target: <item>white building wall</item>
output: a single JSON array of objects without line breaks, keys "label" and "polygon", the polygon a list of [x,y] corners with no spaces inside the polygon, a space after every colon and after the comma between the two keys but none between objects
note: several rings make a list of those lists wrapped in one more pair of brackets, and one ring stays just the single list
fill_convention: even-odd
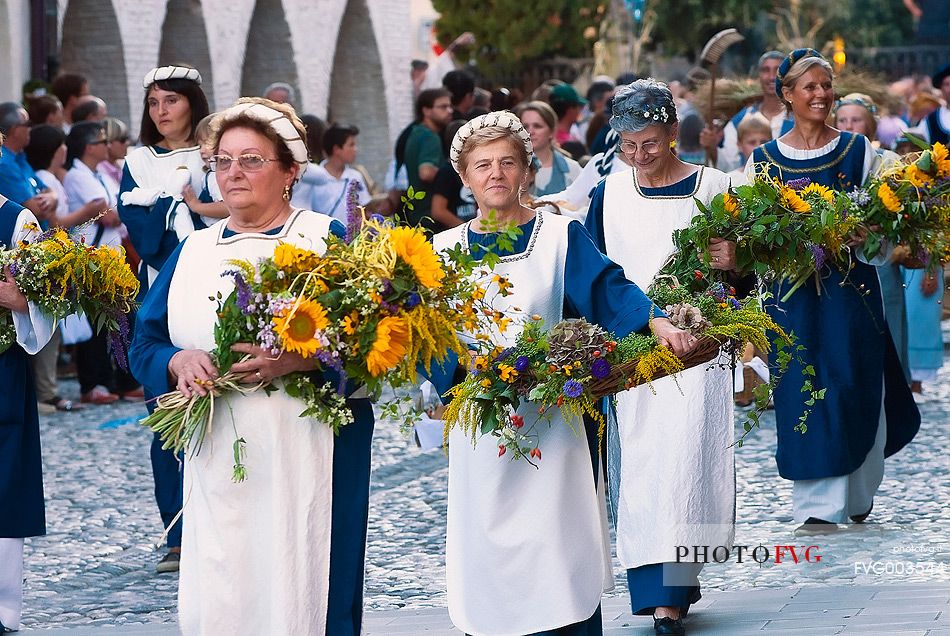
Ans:
[{"label": "white building wall", "polygon": [[0,65],[0,101],[16,101],[22,98],[22,85],[30,78],[30,27],[29,0],[0,0],[0,54],[4,62]]}]

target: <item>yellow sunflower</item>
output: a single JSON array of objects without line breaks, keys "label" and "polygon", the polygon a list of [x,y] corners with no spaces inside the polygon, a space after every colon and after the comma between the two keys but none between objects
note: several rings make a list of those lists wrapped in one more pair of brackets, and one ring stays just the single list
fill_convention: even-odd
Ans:
[{"label": "yellow sunflower", "polygon": [[781,190],[781,203],[786,207],[794,212],[809,212],[811,208],[810,204],[803,200],[795,190],[784,185]]},{"label": "yellow sunflower", "polygon": [[305,269],[312,269],[320,258],[318,254],[309,250],[302,249],[291,244],[285,243],[280,243],[275,250],[273,258],[276,266],[282,269],[298,268],[302,270]]},{"label": "yellow sunflower", "polygon": [[905,179],[910,182],[913,186],[918,188],[928,186],[932,181],[931,176],[921,169],[915,164],[910,164],[905,168],[904,175]]},{"label": "yellow sunflower", "polygon": [[723,196],[723,200],[724,208],[733,218],[737,218],[739,216],[740,208],[738,199],[727,192]]},{"label": "yellow sunflower", "polygon": [[377,377],[389,370],[395,368],[406,354],[409,344],[409,330],[404,320],[394,316],[384,317],[378,324],[376,331],[376,338],[366,358],[367,369],[373,377]]},{"label": "yellow sunflower", "polygon": [[933,145],[932,151],[932,158],[937,168],[937,177],[943,177],[950,176],[950,153],[945,145],[938,142]]},{"label": "yellow sunflower", "polygon": [[281,314],[274,317],[275,333],[282,339],[285,350],[298,353],[306,358],[310,357],[321,347],[321,343],[316,337],[317,332],[326,329],[329,324],[327,313],[324,307],[318,303],[307,299],[303,299],[290,307]]},{"label": "yellow sunflower", "polygon": [[834,204],[834,194],[829,188],[823,185],[815,183],[811,183],[802,190],[801,194],[802,198],[811,194],[816,194],[821,197],[830,204]]},{"label": "yellow sunflower", "polygon": [[359,313],[354,309],[349,315],[345,316],[342,322],[342,329],[346,335],[353,335],[357,330],[359,319]]},{"label": "yellow sunflower", "polygon": [[895,212],[900,212],[903,206],[899,199],[887,183],[881,183],[876,194],[888,211]]},{"label": "yellow sunflower", "polygon": [[430,288],[440,288],[445,275],[440,258],[435,253],[432,246],[421,232],[414,228],[406,227],[398,227],[389,231],[389,239],[397,255],[411,267],[420,283],[424,286]]}]

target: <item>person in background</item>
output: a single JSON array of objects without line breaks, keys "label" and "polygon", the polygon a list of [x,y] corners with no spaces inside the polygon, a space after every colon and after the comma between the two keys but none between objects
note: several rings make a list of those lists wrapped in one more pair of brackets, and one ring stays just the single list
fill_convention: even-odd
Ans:
[{"label": "person in background", "polygon": [[582,170],[580,165],[560,149],[555,137],[557,122],[555,111],[545,102],[535,101],[516,107],[515,112],[530,135],[536,158],[538,162],[533,184],[528,191],[531,196],[538,197],[564,190],[578,177]]},{"label": "person in background", "polygon": [[205,164],[204,183],[200,193],[196,193],[191,183],[186,184],[182,191],[182,198],[192,212],[200,217],[201,222],[206,226],[210,226],[227,215],[227,207],[222,203],[223,198],[210,168],[210,163],[212,156],[212,149],[209,142],[212,135],[211,124],[214,117],[214,112],[203,118],[195,128],[195,141],[199,148],[199,152]]},{"label": "person in background", "polygon": [[292,105],[296,100],[296,93],[294,89],[290,84],[283,82],[275,82],[268,85],[263,92],[263,98],[279,103],[287,103]]},{"label": "person in background", "polygon": [[[432,185],[432,196],[431,213],[435,226],[436,233],[459,225],[475,217],[477,212],[477,206],[471,190],[464,185],[460,176],[450,163],[444,163],[440,168]],[[465,120],[455,120],[449,124],[444,132],[444,143],[446,148],[450,148],[451,143],[457,132],[464,124]]]},{"label": "person in background", "polygon": [[27,160],[24,151],[30,140],[30,126],[26,111],[16,102],[0,103],[0,133],[3,137],[2,148],[0,155],[0,195],[28,209],[44,224],[54,215],[57,203],[56,195],[38,180],[34,171]]},{"label": "person in background", "polygon": [[405,163],[409,185],[415,192],[425,192],[426,196],[422,199],[414,201],[414,210],[402,210],[402,223],[415,226],[421,226],[431,231],[434,226],[430,216],[431,196],[429,192],[440,167],[445,159],[443,152],[441,134],[452,118],[452,106],[449,92],[444,89],[429,89],[421,92],[416,104],[416,113],[417,123],[413,125],[405,144]]},{"label": "person in background", "polygon": [[318,166],[326,175],[325,180],[312,188],[311,200],[305,209],[323,213],[347,225],[347,195],[352,183],[356,183],[358,204],[365,207],[371,200],[368,187],[360,172],[351,167],[356,159],[358,148],[356,141],[359,131],[355,126],[334,123],[323,133],[322,144],[326,159]]},{"label": "person in background", "polygon": [[295,186],[291,199],[291,203],[294,207],[308,209],[311,204],[312,193],[315,186],[324,182],[329,177],[324,173],[318,175],[320,162],[325,158],[322,146],[322,138],[326,128],[326,124],[321,118],[311,114],[304,114],[299,117],[306,129],[306,146],[308,151],[309,161],[308,169],[304,172]]},{"label": "person in background", "polygon": [[557,124],[555,134],[555,139],[560,146],[570,142],[579,142],[583,144],[582,138],[578,132],[576,124],[581,112],[588,102],[578,94],[574,87],[569,84],[563,83],[552,87],[548,100],[557,117]]},{"label": "person in background", "polygon": [[775,138],[789,131],[793,124],[790,114],[786,113],[785,107],[775,94],[774,86],[777,70],[785,56],[781,51],[770,50],[762,54],[757,63],[757,77],[762,93],[762,99],[739,111],[723,128],[707,126],[701,134],[700,142],[711,154],[718,169],[728,172],[744,165],[740,162],[737,141],[737,126],[749,112],[760,112],[769,120],[772,128],[772,137]]},{"label": "person in background", "polygon": [[80,102],[81,97],[89,94],[89,83],[85,76],[74,73],[62,73],[52,80],[51,93],[57,97],[63,106],[64,118],[64,132],[68,133],[73,121],[72,114],[73,110]]},{"label": "person in background", "polygon": [[586,96],[588,103],[581,115],[581,121],[578,125],[578,129],[587,148],[591,149],[598,134],[607,123],[610,117],[605,112],[608,102],[613,94],[615,86],[611,80],[594,81],[588,89]]},{"label": "person in background", "polygon": [[424,83],[429,65],[425,60],[413,59],[410,66],[410,79],[412,83],[413,93],[413,101],[417,98],[422,89],[422,84]]},{"label": "person in background", "polygon": [[72,112],[73,124],[85,121],[91,121],[96,122],[101,121],[108,116],[108,109],[106,104],[101,98],[91,95],[85,95],[79,98],[79,102]]},{"label": "person in background", "polygon": [[27,109],[30,122],[32,126],[36,126],[46,124],[62,128],[64,121],[64,113],[62,104],[56,96],[47,94],[35,97],[30,100]]},{"label": "person in background", "polygon": [[737,129],[737,146],[742,167],[728,173],[733,186],[749,183],[743,168],[756,148],[772,139],[772,129],[768,120],[760,112],[749,112],[739,123]]},{"label": "person in background", "polygon": [[451,120],[467,120],[469,112],[473,107],[475,100],[475,80],[471,74],[463,70],[451,70],[444,76],[442,82],[443,86],[450,94],[452,110]]},{"label": "person in background", "polygon": [[938,107],[922,117],[919,124],[907,131],[916,135],[931,143],[939,142],[945,145],[950,144],[950,105],[950,67],[950,63],[935,73],[932,78],[933,87],[940,91],[943,103],[937,102]]},{"label": "person in background", "polygon": [[97,170],[107,181],[110,188],[117,194],[120,187],[125,159],[131,142],[128,127],[123,121],[112,117],[107,117],[101,121],[106,137],[107,158],[98,165]]}]

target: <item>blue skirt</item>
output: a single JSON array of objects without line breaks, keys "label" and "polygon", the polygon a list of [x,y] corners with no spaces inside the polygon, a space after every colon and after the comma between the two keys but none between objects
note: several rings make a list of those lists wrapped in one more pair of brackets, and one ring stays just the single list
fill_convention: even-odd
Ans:
[{"label": "blue skirt", "polygon": [[[627,579],[631,602],[631,610],[634,615],[653,615],[657,607],[678,607],[685,611],[701,598],[698,575],[704,565],[700,563],[674,563],[670,562],[645,565],[627,570]],[[681,585],[670,585],[666,583],[676,583]]]}]

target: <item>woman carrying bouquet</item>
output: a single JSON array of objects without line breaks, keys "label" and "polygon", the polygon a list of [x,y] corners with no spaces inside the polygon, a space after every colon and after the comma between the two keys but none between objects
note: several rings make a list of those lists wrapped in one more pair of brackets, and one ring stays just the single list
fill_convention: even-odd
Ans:
[{"label": "woman carrying bouquet", "polygon": [[[818,285],[803,285],[784,302],[771,304],[768,310],[777,323],[797,337],[816,373],[813,384],[826,390],[825,397],[813,406],[805,435],[794,430],[805,407],[800,366],[794,363],[775,393],[778,442],[776,456],[780,476],[794,481],[793,498],[794,519],[801,534],[837,530],[837,523],[863,522],[871,512],[874,496],[883,478],[884,458],[897,452],[914,437],[921,421],[906,382],[884,316],[881,288],[875,267],[861,260],[860,236],[853,240],[856,256],[846,280],[837,266],[822,267]],[[782,62],[776,81],[776,92],[794,114],[795,124],[790,132],[756,149],[746,171],[751,177],[762,170],[783,182],[804,179],[834,190],[849,191],[865,182],[879,158],[866,136],[837,130],[826,123],[834,102],[832,66],[814,49],[796,49]],[[779,299],[787,291],[780,282],[772,293]]]},{"label": "woman carrying bouquet", "polygon": [[[699,597],[698,575],[703,563],[693,563],[692,555],[678,563],[677,546],[730,546],[734,535],[735,495],[733,440],[732,372],[727,368],[703,365],[634,389],[616,395],[616,411],[621,450],[620,485],[617,521],[617,555],[626,570],[633,614],[653,615],[656,634],[683,634],[682,616]],[[642,79],[616,90],[610,125],[621,136],[620,149],[634,169],[609,175],[593,193],[586,225],[601,251],[623,267],[626,277],[645,289],[674,252],[673,231],[687,227],[698,211],[696,199],[706,203],[730,186],[729,176],[715,169],[685,163],[676,156],[672,142],[677,138],[678,122],[673,97],[666,85],[651,79]],[[720,241],[711,249],[711,267],[728,272],[735,267],[733,256]]]},{"label": "woman carrying bouquet", "polygon": [[[3,387],[3,396],[0,400],[0,508],[3,512],[0,516],[0,632],[19,629],[22,607],[23,561],[24,537],[46,535],[40,440],[35,389],[28,354],[36,354],[51,338],[55,325],[33,303],[29,303],[12,278],[11,271],[7,268],[0,283],[0,309],[11,311],[17,340],[0,356],[0,383]],[[0,247],[7,249],[38,234],[38,221],[31,212],[0,196]]]},{"label": "woman carrying bouquet", "polygon": [[[483,440],[474,446],[467,434],[455,427],[449,437],[450,468],[446,562],[449,611],[454,624],[467,633],[483,635],[534,634],[590,635],[602,633],[599,599],[612,580],[599,466],[596,431],[575,433],[555,408],[541,438],[545,456],[536,468],[527,462],[499,457],[499,447]],[[434,236],[436,249],[445,250],[458,245],[479,257],[487,245],[502,257],[493,272],[513,284],[511,296],[495,296],[495,310],[539,315],[550,327],[565,318],[583,317],[622,337],[651,325],[659,340],[680,355],[692,347],[695,339],[672,325],[635,284],[624,279],[622,270],[599,252],[582,225],[569,219],[529,208],[521,204],[534,151],[528,134],[513,113],[495,112],[471,120],[457,132],[450,149],[450,160],[477,202],[478,216],[467,223]],[[486,231],[486,217],[491,210],[499,222],[517,225],[522,233],[509,253],[495,246],[497,235]],[[494,337],[499,346],[511,345],[518,335],[513,328]],[[519,412],[526,420],[538,417],[535,404],[525,404]]]},{"label": "woman carrying bouquet", "polygon": [[[188,451],[184,485],[186,507],[179,592],[179,624],[184,634],[262,633],[285,634],[359,634],[360,628],[373,412],[367,399],[348,399],[355,420],[336,437],[325,423],[300,416],[306,405],[285,392],[280,377],[295,371],[314,370],[318,363],[287,351],[275,359],[256,346],[241,343],[233,348],[249,357],[231,368],[252,384],[274,382],[275,392],[232,393],[216,399],[214,418],[199,454]],[[343,235],[343,225],[325,215],[290,206],[291,189],[308,162],[304,128],[291,107],[257,98],[245,98],[215,118],[212,167],[231,217],[190,235],[168,258],[139,312],[130,362],[153,396],[176,388],[186,395],[206,393],[205,384],[218,374],[208,352],[215,347],[216,294],[229,295],[234,283],[223,275],[229,258],[255,260],[272,254],[280,241],[322,253],[328,233]],[[246,443],[247,481],[238,484],[231,481],[235,430]]]}]

